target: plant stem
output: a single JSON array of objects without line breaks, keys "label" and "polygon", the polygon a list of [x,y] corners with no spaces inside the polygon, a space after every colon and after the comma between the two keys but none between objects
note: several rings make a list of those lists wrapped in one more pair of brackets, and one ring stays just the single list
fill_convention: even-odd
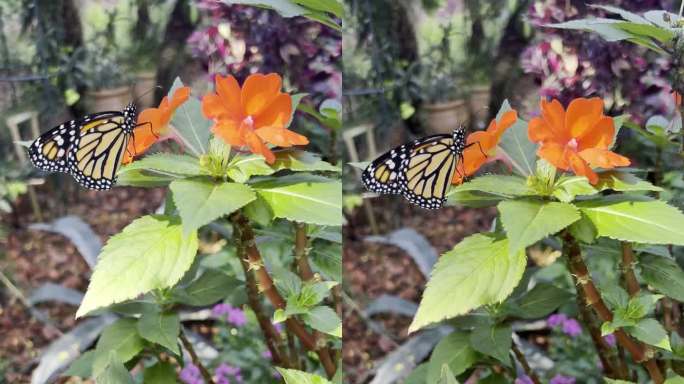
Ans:
[{"label": "plant stem", "polygon": [[[594,284],[589,274],[588,269],[582,257],[580,246],[570,232],[565,231],[563,237],[563,253],[568,257],[568,266],[574,281],[577,290],[582,290],[587,304],[595,310],[601,320],[605,322],[612,321],[614,316],[603,300],[598,290]],[[630,352],[634,361],[644,366],[647,370],[652,380],[657,384],[662,384],[664,380],[663,376],[656,362],[653,358],[654,353],[651,349],[646,347],[641,343],[632,339],[627,333],[621,329],[617,329],[614,333],[618,343]]]},{"label": "plant stem", "polygon": [[640,285],[638,281],[634,272],[634,268],[635,260],[634,253],[631,244],[625,241],[621,242],[622,254],[621,266],[624,282],[630,297],[634,297],[638,295],[640,291]]},{"label": "plant stem", "polygon": [[314,274],[310,266],[308,259],[308,249],[307,251],[308,240],[306,232],[307,230],[306,224],[302,223],[295,223],[295,247],[294,254],[299,274],[304,281],[308,281],[314,279]]},{"label": "plant stem", "polygon": [[526,374],[533,382],[535,384],[542,384],[539,378],[536,374],[531,368],[525,356],[515,343],[513,341],[511,348]]},{"label": "plant stem", "polygon": [[286,351],[281,341],[280,336],[270,320],[265,314],[258,296],[258,290],[254,276],[249,271],[249,265],[244,259],[239,259],[242,265],[246,280],[247,293],[249,306],[255,314],[260,327],[264,335],[267,346],[273,357],[273,361],[276,365],[280,365],[286,368],[293,368]]},{"label": "plant stem", "polygon": [[[256,245],[254,233],[247,218],[238,211],[230,216],[230,219],[233,224],[240,243],[238,256],[248,263],[248,269],[253,271],[257,281],[259,291],[263,293],[276,309],[285,309],[286,303],[284,299],[277,290],[271,277],[267,272],[259,251]],[[327,348],[318,346],[313,335],[307,331],[300,321],[290,316],[285,322],[288,329],[297,336],[307,350],[314,351],[318,356],[329,378],[334,376],[336,368],[334,363]]]},{"label": "plant stem", "polygon": [[207,369],[202,363],[197,355],[191,342],[187,338],[183,330],[180,331],[179,337],[183,345],[190,355],[192,360],[193,364],[199,368],[200,372],[204,379],[207,384],[215,384],[211,375]]}]

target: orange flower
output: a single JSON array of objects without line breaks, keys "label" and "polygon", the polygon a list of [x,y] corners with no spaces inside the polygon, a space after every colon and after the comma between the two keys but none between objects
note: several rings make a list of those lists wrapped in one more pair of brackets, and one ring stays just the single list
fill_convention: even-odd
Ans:
[{"label": "orange flower", "polygon": [[682,95],[677,92],[678,91],[672,91],[671,95],[672,94],[675,104],[676,107],[681,107],[682,103]]},{"label": "orange flower", "polygon": [[137,122],[138,126],[134,130],[133,138],[129,142],[122,161],[123,164],[130,163],[134,157],[144,152],[156,142],[165,137],[168,137],[169,122],[176,109],[188,99],[190,94],[190,87],[182,87],[177,89],[171,97],[171,101],[165,96],[162,100],[158,108],[149,108],[142,111],[138,116]]},{"label": "orange flower", "polygon": [[571,101],[566,111],[558,100],[549,101],[541,100],[541,116],[534,118],[529,122],[528,131],[528,136],[531,141],[541,143],[537,154],[558,168],[565,170],[572,170],[575,174],[587,177],[592,184],[597,184],[598,176],[591,167],[599,167],[608,169],[620,166],[626,166],[630,165],[630,159],[608,150],[614,138],[615,130],[612,117],[603,115],[603,103],[601,99],[596,97],[590,99],[578,98]]},{"label": "orange flower", "polygon": [[466,143],[469,145],[463,152],[463,162],[459,167],[452,180],[452,184],[461,184],[465,178],[474,174],[483,165],[488,162],[499,160],[496,151],[498,143],[503,133],[517,121],[517,113],[514,109],[504,113],[499,120],[493,119],[485,131],[477,131],[468,135]]},{"label": "orange flower", "polygon": [[248,77],[241,88],[233,76],[224,77],[217,74],[215,82],[215,93],[211,93],[205,96],[202,101],[202,106],[205,116],[215,120],[211,131],[230,145],[239,147],[246,146],[254,153],[263,155],[268,163],[273,163],[275,159],[274,155],[266,145],[267,143],[281,147],[289,147],[295,145],[304,145],[309,143],[307,138],[286,128],[292,112],[292,103],[290,95],[280,92],[282,81],[278,74],[272,73],[267,75],[259,74],[253,74]]}]

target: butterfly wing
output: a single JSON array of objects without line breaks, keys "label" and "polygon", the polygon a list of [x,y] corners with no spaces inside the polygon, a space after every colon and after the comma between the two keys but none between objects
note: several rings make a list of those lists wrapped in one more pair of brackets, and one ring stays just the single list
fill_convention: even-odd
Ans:
[{"label": "butterfly wing", "polygon": [[67,155],[79,133],[79,125],[78,120],[71,120],[51,129],[36,139],[29,147],[29,156],[34,166],[42,170],[52,172],[69,172],[69,167],[67,160]]},{"label": "butterfly wing", "polygon": [[446,200],[445,196],[457,166],[459,155],[454,149],[454,139],[450,136],[434,136],[417,145],[412,147],[408,157],[408,163],[405,168],[403,178],[405,178],[405,187],[402,192],[403,196],[411,202],[427,209],[440,209]]},{"label": "butterfly wing", "polygon": [[362,182],[369,191],[387,194],[401,194],[412,203],[427,209],[436,209],[441,207],[446,200],[445,196],[462,155],[465,142],[465,132],[462,128],[458,128],[450,135],[435,135],[422,138],[396,148],[382,155],[371,163],[362,174]]},{"label": "butterfly wing", "polygon": [[110,189],[116,181],[116,174],[131,136],[133,127],[127,126],[123,114],[119,113],[115,115],[98,116],[98,118],[84,119],[79,136],[74,139],[73,149],[68,152],[69,172],[79,184],[89,189],[102,190]]},{"label": "butterfly wing", "polygon": [[377,158],[366,168],[362,174],[362,181],[364,185],[369,191],[384,194],[401,194],[405,188],[405,180],[401,176],[408,162],[408,156],[411,148],[411,144],[406,144],[395,148]]}]

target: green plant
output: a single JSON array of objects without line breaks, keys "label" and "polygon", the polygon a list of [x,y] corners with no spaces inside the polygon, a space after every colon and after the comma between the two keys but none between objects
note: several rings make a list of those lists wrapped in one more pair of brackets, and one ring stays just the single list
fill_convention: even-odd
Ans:
[{"label": "green plant", "polygon": [[420,91],[418,96],[428,103],[435,103],[449,101],[461,95],[459,91],[462,84],[460,80],[463,74],[459,69],[451,53],[451,38],[454,32],[452,24],[441,25],[442,36],[439,43],[428,48],[426,52],[421,56],[420,61],[410,67],[406,75],[413,78],[417,73],[420,80],[418,82]]}]

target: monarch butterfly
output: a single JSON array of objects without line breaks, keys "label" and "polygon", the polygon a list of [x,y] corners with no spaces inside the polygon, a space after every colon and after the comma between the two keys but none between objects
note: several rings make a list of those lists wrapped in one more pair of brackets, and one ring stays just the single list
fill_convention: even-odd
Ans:
[{"label": "monarch butterfly", "polygon": [[440,209],[446,200],[445,195],[455,172],[459,172],[456,167],[463,162],[463,152],[465,148],[473,144],[466,145],[464,128],[460,127],[453,130],[452,135],[444,134],[434,135],[418,139],[412,142],[393,149],[374,160],[364,171],[362,175],[362,182],[369,191],[385,194],[401,194],[412,203],[427,209]]},{"label": "monarch butterfly", "polygon": [[51,129],[36,139],[29,147],[29,153],[32,163],[38,168],[45,171],[70,173],[75,180],[85,188],[97,190],[106,190],[111,188],[116,181],[116,174],[136,125],[137,111],[136,105],[132,101],[121,111],[110,111],[91,114],[79,119],[71,120]]}]

